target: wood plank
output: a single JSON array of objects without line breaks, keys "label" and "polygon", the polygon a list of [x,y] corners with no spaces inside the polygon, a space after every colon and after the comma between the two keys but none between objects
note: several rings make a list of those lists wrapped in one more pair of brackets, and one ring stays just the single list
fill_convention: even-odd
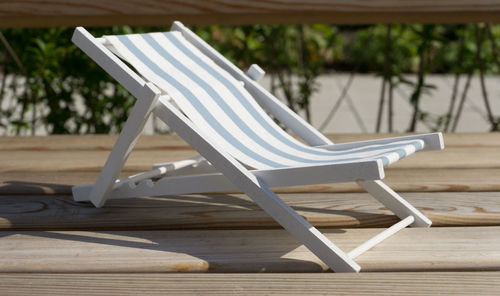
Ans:
[{"label": "wood plank", "polygon": [[424,168],[428,169],[441,168],[500,168],[500,157],[498,157],[499,147],[449,147],[441,151],[433,151],[416,153],[391,165],[390,168]]},{"label": "wood plank", "polygon": [[[32,232],[5,231],[0,232],[0,272],[107,272],[240,272],[318,272],[326,270],[326,266],[284,230],[207,230],[203,231],[124,231],[76,232],[66,231]],[[364,271],[496,271],[500,270],[500,227],[448,227],[444,228],[408,228],[391,237],[356,259]],[[341,249],[350,250],[382,230],[381,229],[332,229],[323,231],[327,237],[336,243]]]},{"label": "wood plank", "polygon": [[[49,151],[90,150],[95,150],[110,151],[115,143],[118,137],[117,135],[52,135],[48,136],[30,136],[28,137],[22,136],[0,137],[0,151],[17,151],[21,150],[34,151]],[[136,144],[134,150],[190,150],[192,149],[183,139],[176,135],[142,135]]]},{"label": "wood plank", "polygon": [[[1,172],[12,171],[58,171],[62,170],[85,171],[100,171],[110,151],[88,150],[77,151],[73,150],[59,150],[36,151],[16,150],[0,153]],[[500,159],[498,155],[499,147],[450,147],[445,150],[416,153],[389,166],[389,168],[423,168],[427,169],[444,168],[500,168]],[[126,170],[150,170],[153,163],[183,160],[198,155],[195,150],[133,150],[124,168]]]},{"label": "wood plank", "polygon": [[[443,135],[444,139],[445,147],[456,147],[454,146],[463,147],[473,147],[496,146],[500,146],[500,132],[493,132],[489,133],[447,133]],[[350,142],[355,141],[369,140],[373,139],[413,135],[416,133],[370,133],[368,134],[353,133],[349,134],[330,134],[326,136],[336,143]]]},{"label": "wood plank", "polygon": [[[63,150],[103,150],[110,151],[117,139],[117,135],[53,135],[49,136],[32,136],[28,137],[22,136],[0,137],[0,151],[13,151],[26,150],[30,151]],[[445,147],[487,147],[489,146],[500,147],[500,133],[452,133],[444,135]],[[135,150],[181,150],[190,149],[192,148],[177,135],[143,135],[136,145]],[[412,135],[408,133],[376,134],[367,134],[354,133],[350,134],[331,134],[325,135],[335,143],[341,143],[391,137]]]},{"label": "wood plank", "polygon": [[0,4],[0,27],[33,27],[90,25],[97,26],[124,25],[168,25],[174,20],[180,20],[188,24],[208,24],[303,23],[326,23],[349,24],[386,23],[452,23],[475,22],[499,22],[500,5],[499,1],[484,0],[469,2],[453,0],[434,2],[420,0],[406,1],[358,1],[354,3],[336,0],[292,1],[291,0],[258,2],[246,0],[234,0],[230,2],[215,1],[191,2],[183,2],[168,0],[150,0],[146,1],[128,0],[117,1],[111,0],[89,3],[76,0],[30,1],[25,0],[13,0]]},{"label": "wood plank", "polygon": [[[69,151],[65,150],[55,151],[50,150],[46,151],[24,151],[10,151],[7,153],[0,153],[0,163],[2,163],[1,171],[38,171],[42,170],[47,171],[73,170],[80,171],[100,171],[109,155],[109,151],[88,150],[78,151]],[[153,164],[155,163],[182,160],[198,155],[194,150],[151,151],[147,150],[135,150],[130,155],[124,169],[127,170],[138,170],[140,171],[151,170]]]},{"label": "wood plank", "polygon": [[[398,192],[428,192],[485,191],[500,191],[500,169],[388,169],[386,173],[385,183]],[[98,171],[36,171],[14,171],[0,172],[0,195],[61,194],[71,194],[71,186],[76,185],[90,184],[96,182]],[[278,193],[305,193],[316,192],[335,193],[364,192],[355,182],[349,183],[325,184],[316,185],[286,187],[272,189]],[[141,171],[125,171],[120,175],[124,177],[135,174]]]},{"label": "wood plank", "polygon": [[0,274],[0,294],[5,295],[111,295],[223,295],[229,294],[234,295],[257,295],[362,295],[382,296],[389,295],[500,295],[500,272],[410,272],[388,273],[380,272],[378,273],[345,274],[323,273],[284,273],[264,274],[260,273],[226,274],[199,273],[183,274],[140,273],[132,274],[123,273],[115,274],[76,274],[14,273]]},{"label": "wood plank", "polygon": [[[114,230],[134,229],[139,230],[162,229],[242,229],[279,228],[278,224],[245,195],[192,195],[149,198],[140,198],[121,200],[110,200],[104,208],[96,208],[88,203],[77,203],[72,201],[72,197],[67,195],[0,196],[0,229],[21,230],[85,230],[89,229]],[[312,194],[283,194],[279,196],[315,227],[345,228],[388,227],[400,220],[372,197],[365,193],[337,194]],[[455,193],[404,193],[404,197],[433,221],[433,226],[500,226],[500,194],[496,192],[459,192]]]}]

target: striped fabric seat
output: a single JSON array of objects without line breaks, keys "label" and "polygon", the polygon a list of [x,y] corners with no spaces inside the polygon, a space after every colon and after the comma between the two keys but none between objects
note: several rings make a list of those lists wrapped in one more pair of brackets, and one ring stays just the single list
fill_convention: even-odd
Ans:
[{"label": "striped fabric seat", "polygon": [[108,43],[147,80],[153,83],[172,98],[186,116],[211,140],[242,163],[256,169],[262,169],[305,166],[311,165],[380,159],[385,166],[422,149],[425,145],[422,140],[399,141],[388,144],[367,146],[343,151],[330,151],[305,145],[288,134],[274,122],[245,89],[243,83],[234,78],[191,44],[178,32],[139,34],[113,36],[105,36]]}]

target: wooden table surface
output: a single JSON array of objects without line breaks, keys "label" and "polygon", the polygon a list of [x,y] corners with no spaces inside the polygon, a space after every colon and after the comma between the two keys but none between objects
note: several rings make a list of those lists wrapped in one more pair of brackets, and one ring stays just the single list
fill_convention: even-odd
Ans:
[{"label": "wooden table surface", "polygon": [[[86,203],[72,202],[71,185],[94,182],[116,138],[112,136],[68,136],[0,138],[0,295],[40,294],[44,295],[99,294],[113,295],[183,293],[206,294],[367,294],[374,295],[401,294],[421,294],[490,295],[500,294],[500,134],[445,134],[445,151],[418,153],[387,168],[385,182],[398,191],[434,222],[431,229],[413,228],[405,229],[356,259],[362,268],[362,274],[334,274],[308,250],[281,228],[246,196],[237,192],[222,194],[173,196],[110,201],[104,208],[97,209]],[[390,212],[354,184],[345,183],[281,188],[276,190],[281,197],[346,252],[398,220]],[[153,163],[187,158],[197,154],[176,136],[143,136],[126,164],[124,176],[149,169]],[[331,135],[336,143],[388,135]]]}]

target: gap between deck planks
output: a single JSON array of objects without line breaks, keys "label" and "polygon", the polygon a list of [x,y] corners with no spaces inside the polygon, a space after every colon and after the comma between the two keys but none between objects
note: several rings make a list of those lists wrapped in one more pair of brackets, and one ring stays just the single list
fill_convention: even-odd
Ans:
[{"label": "gap between deck planks", "polygon": [[[102,167],[117,136],[50,136],[48,137],[6,137],[0,138],[0,161],[2,165],[0,172],[19,171],[33,172],[44,171],[99,171]],[[500,169],[500,158],[498,154],[500,147],[500,133],[493,133],[489,134],[453,134],[445,135],[445,150],[421,153],[417,153],[390,166],[389,169],[402,168],[423,168],[427,169],[450,168],[495,168]],[[125,166],[125,170],[148,170],[154,162],[161,162],[179,160],[193,156],[197,154],[179,137],[170,135],[171,136],[142,136]],[[366,134],[330,135],[330,137],[341,142],[369,139],[376,137],[388,137],[397,136],[400,134],[371,135]]]},{"label": "gap between deck planks", "polygon": [[[317,272],[326,270],[326,266],[308,250],[285,231],[267,230],[138,231],[54,231],[36,232],[0,231],[0,271],[5,272],[58,272],[63,273],[86,272],[125,272],[129,273],[140,272]],[[356,259],[364,271],[500,271],[500,227],[450,227],[448,228],[406,228],[373,248]],[[326,236],[344,250],[348,251],[380,232],[382,229],[337,229],[323,230]]]},{"label": "gap between deck planks", "polygon": [[0,295],[7,295],[105,295],[214,295],[325,295],[368,295],[372,296],[403,295],[500,295],[500,272],[409,272],[389,273],[381,272],[379,273],[341,274],[324,273],[320,274],[302,273],[290,273],[264,274],[260,273],[226,274],[161,274],[157,273],[135,274],[39,274],[20,274],[14,273],[0,274]]},{"label": "gap between deck planks", "polygon": [[324,1],[292,1],[288,0],[259,2],[246,0],[220,1],[177,1],[167,0],[145,1],[124,0],[86,3],[74,0],[53,0],[25,1],[15,0],[0,4],[0,27],[30,27],[75,26],[79,25],[92,26],[132,25],[167,26],[176,19],[191,25],[227,24],[236,25],[261,24],[313,24],[322,23],[345,24],[408,23],[443,23],[498,22],[499,4],[495,1],[477,1],[473,3],[453,0],[435,2],[421,1],[358,1],[354,3],[336,0]]},{"label": "gap between deck planks", "polygon": [[[256,229],[279,228],[278,224],[245,195],[194,195],[140,198],[121,200],[110,200],[105,208],[96,208],[88,203],[79,203],[72,201],[72,196],[45,196],[41,195],[25,196],[0,196],[0,229],[9,230],[121,230],[182,229]],[[387,227],[399,221],[394,215],[368,194],[356,193],[352,194],[282,194],[281,198],[315,227],[343,228]],[[500,192],[464,192],[454,193],[444,192],[442,193],[407,193],[403,195],[409,202],[418,208],[433,221],[433,226],[500,226]]]},{"label": "gap between deck planks", "polygon": [[[69,201],[70,196],[29,196],[25,194],[68,192],[69,185],[94,182],[113,142],[92,135],[83,150],[70,143],[78,137],[62,137],[51,144],[50,137],[41,145],[26,145],[31,139],[16,143],[6,140],[0,159],[7,165],[0,169],[0,194],[16,193],[27,196],[0,196],[2,228],[12,230],[0,232],[0,270],[4,272],[78,272],[233,271],[295,271],[306,272],[324,270],[324,265],[283,230],[225,230],[89,232],[66,231],[20,232],[19,228],[40,229],[91,229],[97,224],[105,226],[100,229],[116,229],[120,223],[122,228],[169,229],[174,221],[182,220],[174,228],[220,227],[229,224],[238,228],[276,227],[271,220],[241,196],[235,196],[240,203],[227,204],[227,199],[234,200],[234,196],[226,196],[212,205],[212,213],[206,211],[203,201],[194,201],[192,197],[146,198],[112,203],[104,209],[95,209]],[[439,270],[500,270],[500,227],[450,227],[425,229],[406,229],[360,257],[359,261],[364,271]],[[490,140],[481,141],[481,137],[471,137],[472,141],[456,138],[456,147],[445,141],[448,147],[445,151],[416,154],[387,170],[387,181],[395,190],[431,191],[484,190],[499,191],[500,162],[498,156],[497,134],[493,134]],[[318,226],[337,227],[369,227],[386,225],[396,220],[365,195],[339,195],[340,200],[324,194],[318,201],[309,194],[283,196],[307,218]],[[485,193],[464,193],[416,194],[408,198],[440,225],[498,225],[497,192]],[[161,138],[152,137],[144,142],[130,161],[128,169],[149,169],[151,163],[183,158],[194,152],[179,142],[164,140],[170,144],[147,146]],[[328,238],[348,250],[377,233],[381,229],[326,229]],[[281,189],[281,192],[305,192],[309,191],[350,192],[360,191],[352,183]],[[158,203],[171,205],[167,213]],[[353,210],[349,216],[343,216],[347,211]]]}]

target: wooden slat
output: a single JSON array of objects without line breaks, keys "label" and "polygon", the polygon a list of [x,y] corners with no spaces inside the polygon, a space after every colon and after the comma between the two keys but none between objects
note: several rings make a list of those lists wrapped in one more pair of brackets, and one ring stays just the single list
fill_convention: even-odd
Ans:
[{"label": "wooden slat", "polygon": [[499,147],[449,147],[444,150],[440,151],[420,152],[403,159],[391,165],[390,168],[424,168],[428,169],[441,168],[500,168],[500,158],[498,157]]},{"label": "wooden slat", "polygon": [[123,0],[111,0],[88,3],[76,0],[31,1],[25,0],[4,1],[0,6],[0,26],[5,27],[64,26],[89,25],[98,26],[121,25],[168,25],[174,20],[180,20],[190,24],[244,24],[267,23],[326,23],[349,24],[384,23],[448,23],[485,21],[486,22],[495,22],[499,20],[500,5],[498,1],[485,0],[470,2],[451,0],[430,2],[421,0],[405,1],[359,1],[353,2],[336,0],[322,1],[318,0],[308,1],[265,1],[234,0],[229,2],[215,1],[207,1],[183,2],[168,0],[153,1]]},{"label": "wooden slat", "polygon": [[[88,203],[78,203],[73,201],[71,196],[50,196],[44,195],[22,196],[0,196],[0,229],[25,230],[72,230],[101,229],[105,230],[130,229],[142,230],[155,229],[241,229],[274,228],[279,227],[271,217],[265,213],[246,196],[247,195],[194,195],[118,200],[110,200],[104,208],[96,208]],[[281,194],[282,199],[314,226],[334,228],[359,227],[387,227],[400,220],[372,197],[365,193],[343,194],[310,194]],[[433,221],[433,226],[457,226],[500,225],[500,195],[496,192],[455,193],[406,193],[402,195]]]},{"label": "wooden slat", "polygon": [[[500,132],[492,132],[490,133],[448,133],[443,135],[444,139],[445,147],[473,147],[496,146],[500,146]],[[373,133],[368,134],[353,133],[349,134],[331,134],[326,136],[336,143],[366,140],[402,136],[415,135],[411,133],[390,133],[392,134],[383,133],[379,134]]]},{"label": "wooden slat", "polygon": [[[395,190],[402,192],[438,192],[445,191],[449,192],[464,191],[500,191],[500,169],[388,169],[384,181]],[[71,194],[71,186],[95,183],[98,175],[98,171],[14,171],[0,172],[0,195],[53,194]],[[322,192],[334,193],[365,192],[355,183],[339,183],[335,184],[326,184],[277,188],[273,190],[278,193],[299,193]],[[123,171],[121,177],[133,175],[141,171]]]},{"label": "wooden slat", "polygon": [[[58,151],[89,150],[110,151],[115,143],[118,137],[117,135],[52,135],[50,136],[34,136],[26,137],[22,136],[0,137],[0,151],[17,151],[21,150],[32,151]],[[181,137],[174,135],[142,135],[136,144],[134,150],[193,150]]]},{"label": "wooden slat", "polygon": [[[181,272],[316,272],[326,270],[325,265],[284,230],[206,230],[204,231],[169,231],[65,232],[61,231],[41,232],[0,232],[0,272]],[[500,270],[500,227],[452,227],[448,228],[406,228],[359,257],[357,261],[365,271],[447,271]],[[382,230],[380,229],[343,229],[341,230],[324,230],[325,235],[344,250],[350,250]]]},{"label": "wooden slat", "polygon": [[[0,163],[2,163],[1,171],[9,171],[13,170],[20,171],[58,171],[62,170],[99,171],[101,170],[109,154],[109,151],[88,150],[78,151],[69,151],[65,150],[57,151],[50,150],[46,151],[24,151],[10,151],[7,153],[0,153]],[[198,155],[194,150],[153,151],[145,150],[134,150],[131,154],[125,166],[124,170],[151,170],[153,163],[181,160],[189,158]]]},{"label": "wooden slat", "polygon": [[[112,136],[52,136],[50,137],[22,137],[0,138],[0,148],[4,152],[0,154],[0,182],[0,194],[30,194],[51,193],[66,194],[70,193],[70,185],[88,184],[94,182],[116,138]],[[386,181],[398,191],[489,191],[500,190],[500,169],[500,160],[497,156],[500,134],[492,133],[490,134],[453,134],[445,135],[445,140],[448,146],[444,151],[417,153],[389,167],[386,171]],[[151,164],[163,161],[184,159],[196,154],[178,136],[145,136],[139,143],[125,169],[124,176],[150,169]],[[277,192],[356,192],[361,190],[356,184],[345,183],[343,184],[308,186],[278,189]],[[332,135],[332,138],[341,142],[373,138],[376,135],[360,134]]]},{"label": "wooden slat", "polygon": [[[62,170],[85,171],[100,171],[110,151],[88,150],[79,151],[71,150],[56,151],[52,150],[42,151],[32,151],[18,150],[0,153],[0,172],[11,171],[58,171]],[[500,157],[498,157],[499,147],[450,147],[445,150],[416,153],[389,166],[389,168],[423,168],[427,169],[444,168],[500,168]],[[195,150],[168,150],[164,151],[158,150],[135,150],[131,154],[124,168],[126,170],[150,170],[153,163],[182,160],[198,155]]]},{"label": "wooden slat", "polygon": [[426,272],[380,273],[343,274],[325,273],[318,274],[304,273],[264,274],[260,273],[244,274],[163,274],[159,273],[127,274],[25,274],[8,273],[0,275],[0,294],[7,295],[131,295],[224,295],[228,294],[235,295],[333,295],[421,295],[500,295],[500,272]]},{"label": "wooden slat", "polygon": [[[250,292],[280,294],[329,294],[333,291],[340,293],[373,295],[439,293],[471,295],[496,294],[500,292],[499,275],[495,272],[460,272],[406,273],[401,271],[455,271],[500,270],[500,227],[440,227],[428,229],[405,229],[357,259],[364,271],[399,271],[395,273],[369,273],[358,275],[316,274],[188,274],[150,274],[156,272],[263,272],[321,272],[326,268],[319,260],[276,224],[243,194],[182,196],[111,201],[105,208],[97,209],[85,204],[74,203],[68,195],[40,196],[45,193],[68,192],[71,184],[93,183],[114,141],[112,137],[89,136],[79,143],[79,137],[15,138],[0,138],[0,163],[7,165],[0,169],[0,230],[0,256],[0,295],[37,294],[61,295],[103,293],[109,294],[142,293],[158,294],[205,293],[209,291],[215,294]],[[498,134],[468,136],[459,134],[445,137],[447,147],[442,158],[428,153],[420,153],[387,170],[386,183],[399,191],[460,191],[481,190],[500,191],[500,171],[495,153],[499,149]],[[336,229],[322,230],[346,252],[382,230],[369,227],[385,227],[397,221],[389,212],[366,194],[314,194],[309,192],[358,192],[358,185],[346,183],[280,189],[280,192],[304,192],[300,194],[281,194],[282,198],[314,225]],[[431,218],[436,226],[500,225],[499,192],[445,192],[441,193],[402,193],[404,197]],[[144,137],[129,164],[127,175],[146,168],[153,162],[184,158],[193,152],[176,136],[160,137]],[[336,142],[369,139],[373,135],[336,135]],[[37,157],[45,157],[40,164],[28,164]],[[81,274],[101,271],[106,274]],[[60,274],[79,271],[80,274]]]},{"label": "wooden slat", "polygon": [[[22,150],[33,151],[62,150],[105,150],[110,151],[117,139],[117,135],[53,135],[49,136],[42,136],[26,137],[22,136],[0,137],[0,151],[17,151]],[[444,135],[445,147],[487,147],[491,146],[496,147],[500,147],[500,133],[452,133]],[[143,135],[137,143],[134,150],[183,150],[192,148],[177,135]],[[412,134],[351,134],[331,134],[326,136],[336,143],[341,143],[391,137],[403,136]]]}]

